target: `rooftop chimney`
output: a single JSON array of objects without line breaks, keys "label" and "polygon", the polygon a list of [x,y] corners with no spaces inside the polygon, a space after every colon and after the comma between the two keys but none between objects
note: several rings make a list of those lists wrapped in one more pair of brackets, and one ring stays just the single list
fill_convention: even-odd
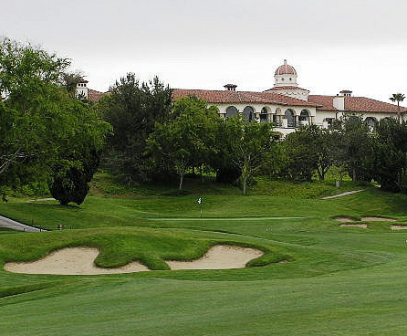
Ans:
[{"label": "rooftop chimney", "polygon": [[346,96],[344,97],[352,96],[352,91],[350,90],[341,90],[340,93],[341,96]]},{"label": "rooftop chimney", "polygon": [[237,85],[231,84],[228,84],[224,85],[224,88],[228,91],[236,91],[236,89]]}]

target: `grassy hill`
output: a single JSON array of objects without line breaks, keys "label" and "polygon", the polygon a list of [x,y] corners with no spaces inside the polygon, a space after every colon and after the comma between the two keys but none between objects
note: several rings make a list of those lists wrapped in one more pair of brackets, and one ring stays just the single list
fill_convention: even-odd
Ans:
[{"label": "grassy hill", "polygon": [[[116,267],[137,259],[155,271],[129,274],[89,276],[32,275],[9,273],[0,268],[0,331],[4,335],[242,335],[406,335],[405,311],[407,307],[405,276],[407,269],[407,230],[393,231],[391,225],[407,225],[407,196],[385,193],[373,188],[346,197],[324,200],[320,197],[361,187],[346,182],[339,191],[331,183],[301,184],[261,181],[252,189],[250,197],[242,197],[238,189],[192,179],[186,182],[187,190],[181,197],[173,187],[147,186],[126,187],[110,176],[99,174],[94,181],[92,193],[81,207],[62,207],[55,201],[26,202],[27,198],[13,198],[7,203],[0,203],[0,214],[54,231],[38,233],[14,233],[9,230],[0,230],[0,262],[35,260],[54,250],[69,246],[94,246],[101,251],[95,264],[105,267]],[[203,255],[210,246],[218,243],[256,247],[266,253],[243,269],[225,270],[169,270],[164,260],[175,259],[190,260]],[[340,227],[337,216],[350,216],[359,221],[364,215],[395,218],[395,223],[380,221],[366,222],[367,229],[356,227]],[[203,197],[202,216],[197,197]],[[62,224],[65,230],[54,230]]]}]

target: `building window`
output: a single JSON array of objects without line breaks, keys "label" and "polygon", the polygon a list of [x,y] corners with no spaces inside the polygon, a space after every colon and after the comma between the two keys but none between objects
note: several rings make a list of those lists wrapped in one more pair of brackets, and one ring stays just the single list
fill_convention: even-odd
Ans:
[{"label": "building window", "polygon": [[226,110],[226,117],[231,117],[237,115],[238,111],[236,107],[232,106],[229,106]]},{"label": "building window", "polygon": [[250,123],[254,118],[254,109],[252,107],[248,106],[246,106],[243,111],[243,116],[246,121]]},{"label": "building window", "polygon": [[364,122],[372,131],[374,130],[376,125],[376,121],[375,118],[371,117],[367,117]]},{"label": "building window", "polygon": [[304,110],[301,111],[299,118],[300,125],[308,125],[310,124],[310,120],[309,113],[308,111],[304,109]]},{"label": "building window", "polygon": [[263,123],[267,122],[269,121],[268,112],[267,108],[265,107],[263,107],[260,114],[260,122]]},{"label": "building window", "polygon": [[287,127],[293,128],[291,127],[296,127],[296,122],[294,112],[290,109],[289,109],[285,111],[285,117],[284,117],[287,121]]}]

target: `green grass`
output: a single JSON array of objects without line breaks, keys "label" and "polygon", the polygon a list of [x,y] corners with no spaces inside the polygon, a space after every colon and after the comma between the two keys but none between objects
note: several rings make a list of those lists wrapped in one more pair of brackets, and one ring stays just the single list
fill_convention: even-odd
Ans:
[{"label": "green grass", "polygon": [[[405,276],[407,272],[407,231],[391,231],[389,222],[369,222],[368,229],[354,228],[340,228],[335,216],[349,216],[359,219],[364,216],[394,217],[398,224],[407,224],[407,196],[399,194],[391,194],[372,189],[342,198],[321,201],[320,196],[361,188],[347,182],[340,190],[324,182],[309,185],[261,181],[251,191],[251,196],[243,197],[238,189],[208,185],[208,191],[200,181],[190,182],[193,186],[186,196],[163,196],[175,190],[154,186],[137,187],[131,190],[103,176],[95,185],[92,194],[81,207],[63,207],[52,201],[27,203],[25,198],[12,199],[7,203],[0,203],[0,213],[22,222],[52,229],[63,223],[65,230],[49,232],[9,234],[7,230],[0,231],[0,262],[35,260],[54,250],[69,246],[93,246],[102,251],[95,263],[103,267],[115,267],[137,259],[155,271],[130,274],[90,276],[25,275],[0,271],[0,330],[2,335],[181,335],[340,335],[403,336],[407,334],[405,319],[407,296]],[[247,268],[231,270],[194,270],[170,271],[164,261],[170,259],[190,260],[202,256],[210,246],[220,243],[256,247],[266,252],[263,256],[251,262]],[[203,217],[196,201],[198,195],[203,197]],[[286,263],[275,263],[282,260],[290,260]]]}]

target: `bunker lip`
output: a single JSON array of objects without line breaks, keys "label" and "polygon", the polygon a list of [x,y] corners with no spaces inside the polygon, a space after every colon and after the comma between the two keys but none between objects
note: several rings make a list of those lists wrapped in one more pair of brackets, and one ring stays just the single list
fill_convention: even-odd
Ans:
[{"label": "bunker lip", "polygon": [[[114,268],[100,268],[95,265],[94,261],[99,254],[99,249],[88,247],[74,247],[72,248],[64,248],[53,252],[41,259],[30,262],[11,262],[4,265],[4,270],[15,273],[36,274],[71,275],[90,275],[130,273],[146,271],[150,271],[147,267],[137,262],[132,262],[122,267]],[[235,246],[223,245],[215,245],[209,249],[203,257],[193,261],[166,261],[172,270],[205,269],[223,269],[244,268],[247,262],[263,255],[264,253],[258,249]]]}]

